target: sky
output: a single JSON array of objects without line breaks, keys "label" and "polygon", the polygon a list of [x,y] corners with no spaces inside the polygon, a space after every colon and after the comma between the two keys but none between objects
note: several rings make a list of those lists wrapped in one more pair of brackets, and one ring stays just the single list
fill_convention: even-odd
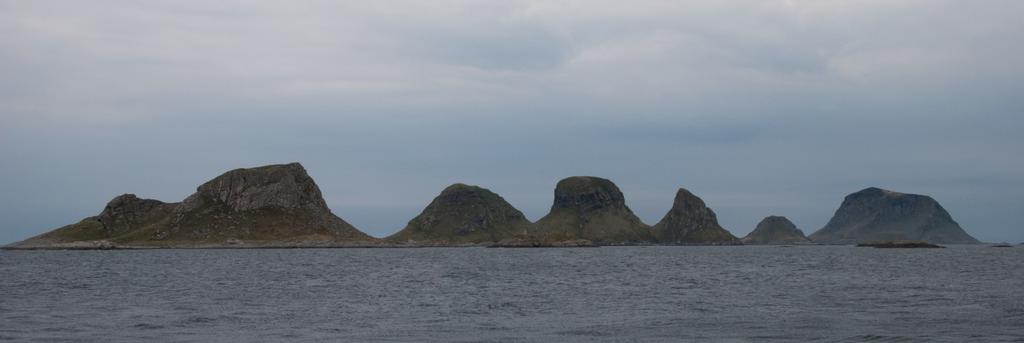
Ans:
[{"label": "sky", "polygon": [[229,1],[0,0],[0,244],[17,241],[99,213],[110,199],[123,192],[170,202],[182,201],[202,183],[230,169],[300,161],[318,183],[332,211],[369,234],[380,237],[398,231],[449,183],[462,182],[490,188],[535,221],[549,211],[556,181],[575,174],[608,177],[623,190],[628,205],[648,224],[655,224],[671,206],[676,189],[683,186],[704,199],[731,233],[743,237],[766,215],[785,215],[808,234],[824,226],[847,194],[872,186],[935,197],[970,234],[984,241],[1024,242],[1024,66],[1024,2],[1015,0],[713,1]]}]

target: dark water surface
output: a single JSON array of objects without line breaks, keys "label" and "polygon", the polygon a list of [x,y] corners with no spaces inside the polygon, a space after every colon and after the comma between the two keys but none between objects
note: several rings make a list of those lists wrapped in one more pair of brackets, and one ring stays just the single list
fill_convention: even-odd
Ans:
[{"label": "dark water surface", "polygon": [[1024,341],[1024,247],[957,246],[946,249],[881,249],[846,247],[613,247],[564,249],[496,249],[472,248],[253,250],[66,251],[0,251],[0,340],[37,341],[661,341],[696,340],[739,341]]}]

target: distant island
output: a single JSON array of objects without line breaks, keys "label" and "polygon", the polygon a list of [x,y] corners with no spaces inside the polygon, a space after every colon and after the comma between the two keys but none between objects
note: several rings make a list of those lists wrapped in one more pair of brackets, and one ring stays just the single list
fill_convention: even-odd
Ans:
[{"label": "distant island", "polygon": [[417,216],[398,232],[385,238],[376,238],[364,233],[330,211],[316,184],[299,162],[231,170],[199,186],[194,193],[181,202],[169,203],[125,194],[113,198],[98,215],[4,247],[10,249],[213,248],[392,247],[469,246],[522,247],[568,247],[614,245],[731,245],[754,244],[850,244],[883,240],[914,240],[948,244],[977,243],[932,198],[871,188],[847,196],[828,225],[806,238],[786,217],[771,216],[762,221],[755,230],[741,240],[719,225],[716,214],[697,196],[683,188],[678,189],[672,207],[657,224],[650,226],[642,222],[626,204],[623,194],[611,180],[589,176],[570,177],[557,182],[550,212],[534,223],[499,195],[479,186],[456,184],[447,187]]},{"label": "distant island", "polygon": [[966,233],[944,208],[939,203],[929,196],[913,194],[906,194],[873,187],[848,195],[827,225],[808,237],[813,241],[826,244],[854,244],[875,241],[921,241],[936,244],[976,244],[981,242]]},{"label": "distant island", "polygon": [[758,245],[780,245],[803,244],[814,244],[811,240],[786,217],[778,216],[770,216],[763,219],[752,232],[742,239],[743,244]]}]

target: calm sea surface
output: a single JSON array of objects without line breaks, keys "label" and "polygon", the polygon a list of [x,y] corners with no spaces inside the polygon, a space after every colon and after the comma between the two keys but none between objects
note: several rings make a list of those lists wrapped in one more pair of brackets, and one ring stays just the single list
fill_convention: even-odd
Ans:
[{"label": "calm sea surface", "polygon": [[117,251],[0,251],[0,340],[35,341],[621,341],[711,340],[716,341],[1024,341],[1024,247],[955,246],[947,249],[881,249],[846,247],[619,247],[551,249],[426,248],[418,249],[201,250]]}]

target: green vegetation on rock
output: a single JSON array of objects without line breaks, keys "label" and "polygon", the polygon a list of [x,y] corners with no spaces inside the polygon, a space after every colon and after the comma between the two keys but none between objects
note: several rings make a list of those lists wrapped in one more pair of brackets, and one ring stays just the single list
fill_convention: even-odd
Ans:
[{"label": "green vegetation on rock", "polygon": [[804,234],[804,233],[785,217],[777,216],[770,216],[763,219],[752,232],[742,239],[743,244],[764,245],[797,244],[813,244]]},{"label": "green vegetation on rock", "polygon": [[675,196],[672,208],[666,214],[653,228],[653,232],[659,243],[666,244],[699,244],[730,245],[741,244],[740,240],[719,225],[716,214],[698,197],[685,189],[680,188]]},{"label": "green vegetation on rock", "polygon": [[936,244],[974,244],[979,243],[976,239],[967,234],[942,206],[932,198],[924,195],[907,194],[871,187],[846,196],[842,203],[826,226],[808,237],[815,242],[827,244],[853,244],[874,241],[923,241]]},{"label": "green vegetation on rock", "polygon": [[522,213],[507,202],[500,196],[487,189],[459,183],[452,185],[443,190],[420,214],[411,220],[405,228],[385,240],[400,243],[406,242],[443,243],[461,244],[468,243],[497,242],[507,238],[522,237],[526,235],[531,223]]},{"label": "green vegetation on rock", "polygon": [[320,190],[300,164],[272,165],[254,168],[232,170],[198,187],[196,192],[180,203],[165,203],[155,200],[139,198],[129,193],[112,199],[100,214],[12,245],[14,248],[91,246],[87,242],[102,242],[124,246],[179,246],[237,244],[269,245],[335,242],[339,243],[372,242],[376,239],[364,234],[330,212],[321,196]]},{"label": "green vegetation on rock", "polygon": [[595,177],[577,176],[564,179],[557,183],[552,207],[549,213],[537,222],[531,235],[543,241],[566,241],[584,239],[601,245],[616,244],[652,243],[653,239],[649,227],[645,224],[625,205],[624,196],[615,184],[606,179]]}]

